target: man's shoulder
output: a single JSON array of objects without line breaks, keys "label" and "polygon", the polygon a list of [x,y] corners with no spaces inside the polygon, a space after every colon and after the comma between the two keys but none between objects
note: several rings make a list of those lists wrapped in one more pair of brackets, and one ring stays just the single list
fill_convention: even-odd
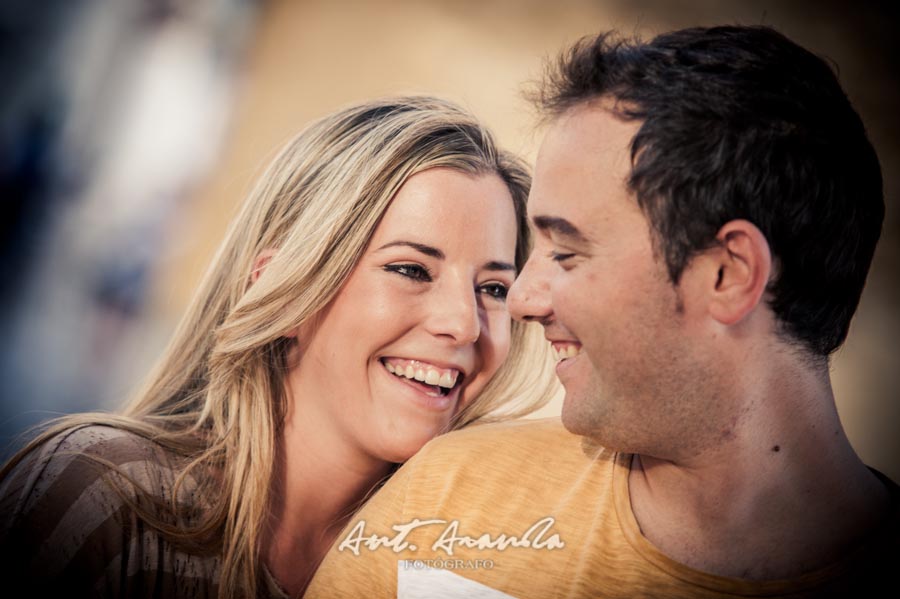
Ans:
[{"label": "man's shoulder", "polygon": [[[611,547],[603,529],[616,526],[613,504],[614,453],[598,446],[591,439],[568,432],[558,419],[514,421],[471,427],[435,438],[399,470],[349,524],[317,574],[310,589],[309,597],[370,595],[384,597],[407,596],[418,582],[425,582],[434,596],[452,592],[446,582],[412,570],[428,564],[450,569],[470,580],[461,589],[477,594],[500,588],[517,596],[544,596],[563,587],[552,581],[580,571],[578,550],[589,543],[598,551]],[[536,572],[551,571],[545,586],[530,586]]]},{"label": "man's shoulder", "polygon": [[885,523],[879,527],[875,534],[871,537],[869,545],[879,551],[890,555],[894,566],[900,565],[900,486],[891,478],[874,468],[869,467],[870,471],[877,477],[887,490],[889,499],[889,507]]},{"label": "man's shoulder", "polygon": [[442,435],[429,442],[422,451],[426,455],[436,456],[453,454],[468,455],[475,454],[484,455],[484,452],[498,450],[505,454],[510,453],[521,447],[526,447],[532,452],[543,447],[556,449],[565,448],[576,449],[583,444],[584,438],[565,429],[559,418],[546,418],[544,419],[523,419],[472,426]]},{"label": "man's shoulder", "polygon": [[552,477],[580,476],[587,469],[594,469],[614,460],[615,453],[598,446],[590,439],[567,431],[558,418],[519,420],[474,426],[443,435],[432,440],[404,466],[404,477],[421,491],[422,485],[452,480],[458,483],[468,479],[483,481],[488,474],[493,481],[501,481],[511,476],[521,485],[525,480],[542,479],[552,472]]}]

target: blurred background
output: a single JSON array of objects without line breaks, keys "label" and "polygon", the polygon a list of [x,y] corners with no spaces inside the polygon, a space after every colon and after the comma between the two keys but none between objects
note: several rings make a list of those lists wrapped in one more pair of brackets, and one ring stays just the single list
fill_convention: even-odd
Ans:
[{"label": "blurred background", "polygon": [[[900,359],[898,193],[900,186],[900,78],[896,4],[875,1],[605,0],[50,0],[3,0],[0,9],[0,192],[2,199],[0,330],[4,342],[0,354],[0,458],[9,456],[16,435],[32,424],[64,412],[116,408],[153,364],[183,311],[235,208],[278,147],[309,121],[350,103],[383,95],[412,92],[436,93],[462,103],[492,126],[503,145],[533,160],[540,137],[534,114],[520,94],[525,83],[539,78],[543,61],[583,35],[609,29],[643,37],[685,26],[731,23],[772,25],[836,65],[843,85],[867,125],[884,170],[887,213],[882,240],[847,344],[833,358],[833,377],[839,410],[852,442],[865,461],[900,481]],[[559,413],[558,400],[540,414]]]}]

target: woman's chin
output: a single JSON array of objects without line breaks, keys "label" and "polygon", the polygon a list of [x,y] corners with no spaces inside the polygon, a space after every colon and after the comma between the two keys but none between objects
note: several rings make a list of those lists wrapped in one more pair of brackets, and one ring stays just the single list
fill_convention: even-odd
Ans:
[{"label": "woman's chin", "polygon": [[432,430],[428,431],[411,431],[407,434],[401,434],[396,431],[392,431],[389,437],[385,438],[378,453],[379,458],[387,462],[396,463],[404,463],[412,457],[419,451],[432,439],[445,431],[446,427],[436,427]]}]

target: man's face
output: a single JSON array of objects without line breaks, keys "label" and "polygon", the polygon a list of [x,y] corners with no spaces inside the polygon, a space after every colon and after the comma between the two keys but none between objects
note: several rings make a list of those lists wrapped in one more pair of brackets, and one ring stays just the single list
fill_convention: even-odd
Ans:
[{"label": "man's face", "polygon": [[593,436],[609,448],[657,455],[671,451],[668,439],[675,435],[696,435],[710,407],[693,398],[704,373],[690,340],[691,316],[682,312],[678,290],[669,282],[663,262],[653,252],[650,227],[626,183],[630,170],[630,143],[640,123],[621,121],[599,103],[572,108],[552,125],[539,152],[528,211],[536,232],[535,249],[509,295],[510,309],[516,318],[543,322],[546,336],[560,356],[556,371],[566,390],[562,421],[571,432]]}]

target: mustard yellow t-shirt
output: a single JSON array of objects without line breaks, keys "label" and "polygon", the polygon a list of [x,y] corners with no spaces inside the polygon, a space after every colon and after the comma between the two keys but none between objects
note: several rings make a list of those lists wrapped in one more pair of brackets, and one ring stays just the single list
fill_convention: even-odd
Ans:
[{"label": "mustard yellow t-shirt", "polygon": [[630,506],[628,480],[631,455],[617,454],[566,431],[557,419],[513,422],[467,429],[435,439],[399,470],[351,521],[325,559],[306,594],[306,598],[359,597],[413,599],[467,597],[498,598],[545,598],[732,597],[749,596],[782,597],[867,596],[894,581],[893,570],[898,567],[898,488],[888,480],[896,505],[889,525],[839,563],[792,580],[756,582],[717,576],[688,568],[663,555],[641,533]]}]

